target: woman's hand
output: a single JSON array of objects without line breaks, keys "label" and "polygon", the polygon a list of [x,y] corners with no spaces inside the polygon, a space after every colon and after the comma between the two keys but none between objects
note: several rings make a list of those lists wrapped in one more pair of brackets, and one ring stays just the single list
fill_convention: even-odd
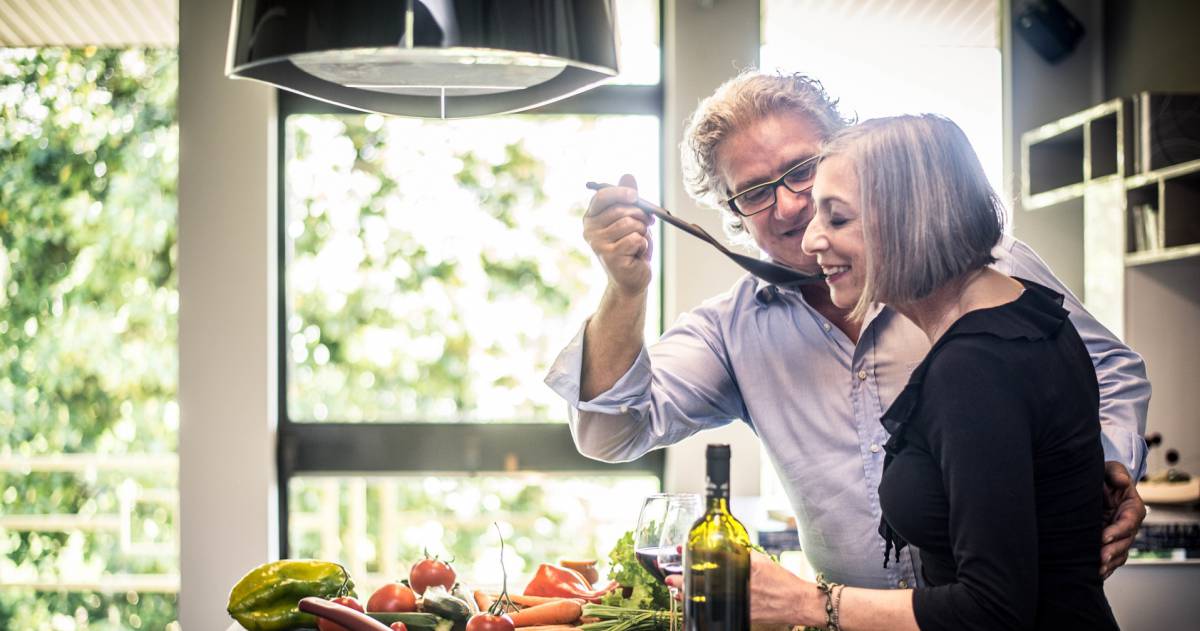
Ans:
[{"label": "woman's hand", "polygon": [[[818,626],[824,623],[822,597],[815,584],[801,579],[762,553],[751,550],[750,592],[751,620],[753,624],[776,624]],[[666,584],[677,588],[676,599],[682,600],[683,576],[667,576]],[[806,617],[805,612],[813,614]],[[819,613],[818,618],[812,618]]]},{"label": "woman's hand", "polygon": [[815,601],[822,598],[815,584],[804,580],[789,571],[766,555],[752,550],[750,580],[751,622],[758,624],[818,625],[824,623],[824,617],[815,620],[805,612],[812,613],[816,604],[816,610],[823,611],[821,604]]}]

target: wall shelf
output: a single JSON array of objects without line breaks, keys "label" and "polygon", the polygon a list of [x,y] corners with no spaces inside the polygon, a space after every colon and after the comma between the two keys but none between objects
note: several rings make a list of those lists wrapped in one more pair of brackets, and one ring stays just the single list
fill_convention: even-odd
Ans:
[{"label": "wall shelf", "polygon": [[1052,216],[1065,223],[1081,218],[1083,278],[1082,300],[1089,313],[1142,356],[1154,389],[1148,413],[1147,427],[1158,431],[1187,457],[1194,458],[1200,443],[1200,389],[1196,385],[1196,358],[1200,356],[1200,337],[1190,334],[1200,322],[1200,95],[1142,93],[1107,102],[1022,134],[1022,204],[1024,209]]},{"label": "wall shelf", "polygon": [[1073,197],[1082,197],[1086,186],[1091,183],[1101,183],[1111,177],[1124,177],[1127,165],[1132,159],[1132,145],[1126,141],[1131,129],[1124,99],[1115,99],[1023,133],[1021,143],[1024,169],[1022,175],[1022,206],[1027,210],[1045,209]]},{"label": "wall shelf", "polygon": [[1200,244],[1192,244],[1167,248],[1159,250],[1150,250],[1131,253],[1125,256],[1125,266],[1132,267],[1165,262],[1182,260],[1196,257],[1200,257]]},{"label": "wall shelf", "polygon": [[1023,208],[1030,211],[1047,209],[1072,200],[1082,200],[1085,190],[1084,184],[1078,183],[1032,195],[1023,204]]},{"label": "wall shelf", "polygon": [[[1112,256],[1122,257],[1128,266],[1195,257],[1193,246],[1200,245],[1200,135],[1200,95],[1141,93],[1128,98],[1111,100],[1026,132],[1021,139],[1024,169],[1022,175],[1022,208],[1027,211],[1049,211],[1085,206],[1085,220],[1094,231],[1085,244],[1085,279],[1090,267],[1095,275],[1111,267]],[[1114,229],[1122,234],[1098,238],[1100,228],[1109,232]],[[1112,243],[1119,243],[1119,254],[1107,251]]]}]

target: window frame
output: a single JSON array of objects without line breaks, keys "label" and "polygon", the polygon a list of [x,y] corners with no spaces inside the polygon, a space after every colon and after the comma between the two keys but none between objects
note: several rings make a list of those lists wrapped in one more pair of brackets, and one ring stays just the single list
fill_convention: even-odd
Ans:
[{"label": "window frame", "polygon": [[[286,341],[288,335],[286,197],[287,118],[296,114],[359,114],[363,113],[286,91],[277,90],[277,196],[277,320],[276,324],[278,420],[276,439],[276,469],[280,558],[290,558],[289,515],[289,481],[297,475],[383,475],[509,473],[527,472],[620,475],[653,475],[663,487],[666,470],[665,450],[657,449],[626,463],[605,463],[585,457],[577,451],[567,422],[516,423],[377,422],[297,421],[291,418],[288,406],[289,362]],[[665,134],[662,123],[665,112],[663,82],[664,56],[660,45],[660,81],[652,85],[605,85],[529,111],[525,114],[628,115],[656,116],[660,121],[658,144],[663,147]],[[659,42],[663,41],[663,5],[659,5]],[[659,273],[655,284],[662,305],[663,284]],[[660,156],[658,178],[663,181],[665,160]],[[660,308],[658,326],[662,330],[664,316]]]}]

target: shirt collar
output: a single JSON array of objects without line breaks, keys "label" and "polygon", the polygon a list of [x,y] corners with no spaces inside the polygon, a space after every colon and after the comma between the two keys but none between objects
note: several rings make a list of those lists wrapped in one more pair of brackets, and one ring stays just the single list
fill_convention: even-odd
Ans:
[{"label": "shirt collar", "polygon": [[780,288],[773,284],[759,278],[755,277],[755,283],[754,296],[757,303],[761,306],[765,306],[774,301],[778,295]]},{"label": "shirt collar", "polygon": [[[755,286],[753,295],[756,302],[760,307],[766,307],[773,303],[782,292],[791,292],[804,301],[802,292],[798,289],[782,288],[767,281],[754,277]],[[866,330],[867,326],[886,309],[886,305],[876,303],[872,305],[865,315],[862,329]]]}]

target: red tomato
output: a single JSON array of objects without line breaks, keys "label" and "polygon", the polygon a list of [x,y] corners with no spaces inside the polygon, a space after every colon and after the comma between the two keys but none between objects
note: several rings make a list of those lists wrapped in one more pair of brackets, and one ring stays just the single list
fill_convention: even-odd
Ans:
[{"label": "red tomato", "polygon": [[[331,600],[331,602],[362,612],[364,611],[362,607],[355,598],[349,597],[338,597]],[[317,617],[317,626],[320,631],[348,631],[345,627],[325,619]]]},{"label": "red tomato", "polygon": [[507,614],[499,615],[494,615],[486,613],[480,613],[471,617],[466,626],[466,631],[515,631],[515,626],[512,620]]},{"label": "red tomato", "polygon": [[391,623],[390,627],[393,631],[408,631],[407,626],[402,622],[399,621]]},{"label": "red tomato", "polygon": [[452,590],[456,577],[456,573],[450,565],[436,558],[427,558],[415,563],[411,569],[409,579],[413,590],[420,594],[424,594],[426,588],[436,585],[441,585],[448,590]]},{"label": "red tomato", "polygon": [[370,597],[367,603],[366,610],[372,612],[411,612],[416,611],[416,595],[412,589],[398,582],[394,582],[385,585],[376,590]]}]

